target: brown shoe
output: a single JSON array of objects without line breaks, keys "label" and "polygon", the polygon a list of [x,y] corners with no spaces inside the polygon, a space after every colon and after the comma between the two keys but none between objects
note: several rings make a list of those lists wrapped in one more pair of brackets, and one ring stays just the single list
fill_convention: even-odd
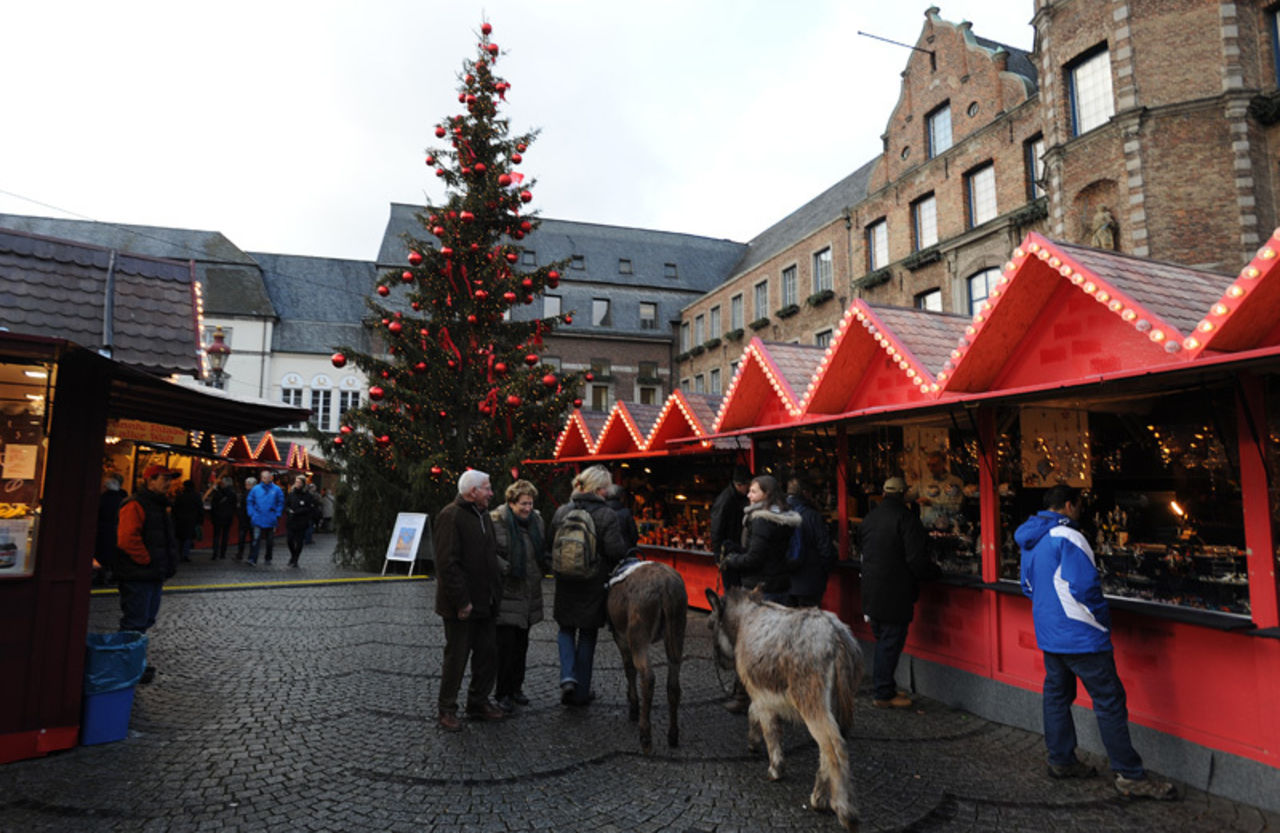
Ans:
[{"label": "brown shoe", "polygon": [[456,732],[462,730],[462,724],[456,713],[452,712],[441,712],[438,718],[437,724],[443,731]]},{"label": "brown shoe", "polygon": [[874,707],[884,709],[893,708],[904,709],[911,708],[914,704],[910,698],[899,692],[892,699],[886,700],[873,699],[872,704]]},{"label": "brown shoe", "polygon": [[1146,777],[1135,779],[1130,779],[1118,773],[1115,776],[1115,786],[1118,792],[1125,797],[1138,798],[1148,798],[1158,800],[1173,800],[1178,798],[1176,788],[1172,783]]},{"label": "brown shoe", "polygon": [[491,701],[487,701],[479,707],[468,707],[466,715],[469,720],[478,721],[499,721],[504,719],[507,715],[503,710]]}]

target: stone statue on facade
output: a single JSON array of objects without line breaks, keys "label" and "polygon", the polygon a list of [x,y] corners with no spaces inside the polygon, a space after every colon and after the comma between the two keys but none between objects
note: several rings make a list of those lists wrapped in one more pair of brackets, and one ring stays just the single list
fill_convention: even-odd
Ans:
[{"label": "stone statue on facade", "polygon": [[1098,208],[1091,225],[1091,231],[1090,246],[1102,249],[1115,250],[1118,230],[1118,224],[1108,206],[1103,205]]}]

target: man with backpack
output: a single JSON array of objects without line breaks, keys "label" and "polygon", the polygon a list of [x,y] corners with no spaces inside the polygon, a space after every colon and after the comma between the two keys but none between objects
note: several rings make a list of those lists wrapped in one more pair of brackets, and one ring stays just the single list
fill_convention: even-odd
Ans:
[{"label": "man with backpack", "polygon": [[789,508],[801,516],[801,526],[793,533],[788,555],[788,564],[792,572],[786,602],[791,607],[818,606],[825,592],[828,577],[835,560],[835,554],[827,527],[814,502],[815,489],[810,479],[801,475],[795,475],[788,481],[787,500]]},{"label": "man with backpack", "polygon": [[562,705],[585,706],[595,698],[590,689],[597,632],[606,622],[607,575],[627,555],[627,546],[623,539],[617,514],[606,504],[604,496],[613,479],[605,467],[596,464],[574,477],[572,498],[557,510],[552,520],[552,569],[556,576],[554,617],[560,629],[558,636]]}]

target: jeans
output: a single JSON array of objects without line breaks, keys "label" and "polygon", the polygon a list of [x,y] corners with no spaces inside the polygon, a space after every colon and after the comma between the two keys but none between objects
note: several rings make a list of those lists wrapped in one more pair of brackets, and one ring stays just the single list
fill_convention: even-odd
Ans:
[{"label": "jeans", "polygon": [[1044,652],[1045,676],[1043,691],[1043,709],[1044,731],[1050,765],[1067,765],[1076,760],[1077,739],[1070,707],[1077,694],[1077,678],[1082,682],[1093,701],[1093,708],[1102,740],[1108,754],[1112,770],[1128,778],[1143,778],[1145,773],[1141,758],[1132,745],[1129,733],[1125,690],[1116,670],[1113,651],[1082,654],[1059,654]]},{"label": "jeans", "polygon": [[245,518],[241,517],[238,522],[238,548],[236,558],[239,559],[244,553],[247,544],[251,544],[253,537],[253,527],[251,521]]},{"label": "jeans", "polygon": [[248,560],[250,564],[256,564],[258,560],[259,546],[261,540],[265,539],[265,561],[269,563],[272,559],[272,552],[274,533],[274,527],[263,527],[253,526],[253,537]]},{"label": "jeans", "polygon": [[557,639],[561,671],[560,675],[561,683],[573,681],[576,685],[575,699],[581,702],[586,700],[590,692],[594,655],[598,633],[597,629],[577,629],[561,626]]},{"label": "jeans", "polygon": [[123,580],[118,583],[121,610],[122,614],[119,625],[119,630],[145,632],[155,623],[161,600],[163,583],[158,580],[145,581],[131,580]]},{"label": "jeans", "polygon": [[872,620],[871,625],[873,634],[876,640],[873,661],[873,678],[874,700],[891,700],[898,694],[895,679],[896,668],[905,645],[910,623],[883,623]]},{"label": "jeans", "polygon": [[178,540],[179,548],[179,562],[190,562],[190,555],[194,541],[190,538],[184,538]]},{"label": "jeans", "polygon": [[443,622],[445,633],[445,643],[438,704],[440,714],[456,714],[458,706],[458,695],[469,658],[470,659],[471,677],[466,700],[466,707],[469,712],[483,711],[493,688],[496,674],[496,619],[453,619],[445,618]]}]

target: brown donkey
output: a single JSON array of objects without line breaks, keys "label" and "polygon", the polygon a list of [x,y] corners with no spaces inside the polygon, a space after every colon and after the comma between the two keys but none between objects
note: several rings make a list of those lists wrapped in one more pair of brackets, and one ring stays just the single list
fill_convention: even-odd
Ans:
[{"label": "brown donkey", "polygon": [[[682,658],[688,599],[683,579],[676,570],[662,563],[645,561],[639,564],[621,580],[611,584],[608,592],[607,609],[613,635],[623,660],[628,686],[629,720],[638,721],[642,751],[648,755],[652,750],[650,714],[656,677],[649,663],[649,645],[663,639],[668,660],[667,691],[669,721],[668,746],[677,747],[679,738],[677,711],[681,695],[679,677]],[[640,690],[637,694],[637,675],[640,681]]]},{"label": "brown donkey", "polygon": [[789,608],[763,601],[759,592],[732,588],[721,598],[709,589],[705,592],[713,610],[708,622],[713,631],[716,660],[725,668],[735,668],[750,698],[748,744],[754,751],[762,733],[769,757],[768,779],[782,778],[783,751],[778,720],[802,721],[819,747],[820,761],[809,803],[816,811],[830,807],[846,830],[857,830],[858,814],[852,796],[847,748],[843,736],[852,726],[855,696],[864,669],[861,649],[847,626],[831,613],[814,608]]}]

